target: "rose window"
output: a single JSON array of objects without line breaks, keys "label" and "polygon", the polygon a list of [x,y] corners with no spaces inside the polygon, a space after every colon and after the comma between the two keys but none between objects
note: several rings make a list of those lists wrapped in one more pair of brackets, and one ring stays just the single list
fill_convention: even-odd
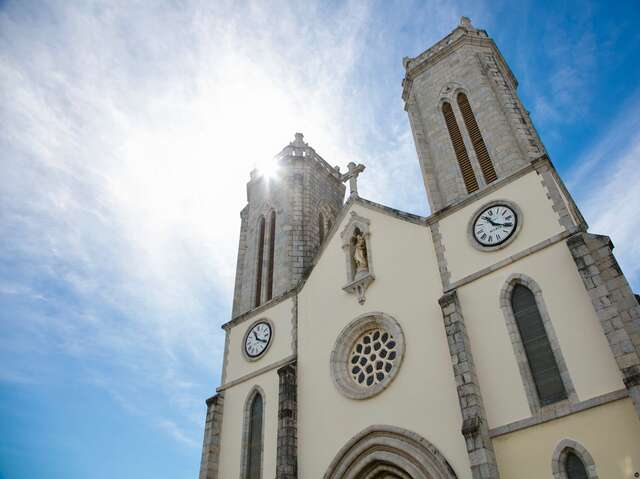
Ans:
[{"label": "rose window", "polygon": [[393,369],[395,360],[398,354],[397,349],[397,342],[391,334],[383,329],[377,328],[366,332],[359,337],[355,343],[350,355],[350,374],[352,379],[358,384],[362,386],[371,386],[383,382]]},{"label": "rose window", "polygon": [[398,373],[403,360],[405,349],[405,341],[404,334],[400,325],[393,317],[383,313],[378,312],[365,314],[353,320],[344,327],[336,339],[329,361],[330,371],[333,381],[339,392],[350,399],[363,400],[379,394],[388,387]]}]

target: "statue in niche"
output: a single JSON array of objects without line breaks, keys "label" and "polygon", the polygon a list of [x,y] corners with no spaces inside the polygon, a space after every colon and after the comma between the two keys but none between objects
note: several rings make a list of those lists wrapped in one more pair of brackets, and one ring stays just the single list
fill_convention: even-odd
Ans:
[{"label": "statue in niche", "polygon": [[366,241],[364,235],[356,228],[353,239],[354,248],[353,249],[353,259],[355,266],[355,279],[356,279],[369,271],[368,265]]}]

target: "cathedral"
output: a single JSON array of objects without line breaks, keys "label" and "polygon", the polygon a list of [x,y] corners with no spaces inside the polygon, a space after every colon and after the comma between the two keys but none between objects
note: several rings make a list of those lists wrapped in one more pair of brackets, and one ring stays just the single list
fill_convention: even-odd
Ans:
[{"label": "cathedral", "polygon": [[280,169],[276,180],[254,169],[247,185],[247,206],[242,210],[232,317],[222,326],[226,334],[221,383],[207,403],[200,479],[541,479],[628,479],[640,477],[640,304],[615,259],[610,238],[592,232],[548,156],[517,91],[517,81],[493,40],[464,17],[452,32],[415,58],[405,58],[402,92],[432,213],[427,218],[404,212],[359,197],[356,183],[365,166],[351,163],[346,171],[330,165],[298,134],[275,158]]}]

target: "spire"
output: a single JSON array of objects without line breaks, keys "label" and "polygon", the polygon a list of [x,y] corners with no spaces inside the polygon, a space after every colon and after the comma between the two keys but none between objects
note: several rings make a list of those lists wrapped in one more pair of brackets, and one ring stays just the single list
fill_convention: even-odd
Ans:
[{"label": "spire", "polygon": [[465,16],[461,16],[459,24],[459,26],[467,28],[472,28],[473,26],[471,22],[470,18],[469,18]]},{"label": "spire", "polygon": [[291,146],[302,147],[307,146],[307,145],[303,140],[304,135],[303,134],[298,132],[299,133],[295,133],[295,137],[294,141],[290,143]]}]

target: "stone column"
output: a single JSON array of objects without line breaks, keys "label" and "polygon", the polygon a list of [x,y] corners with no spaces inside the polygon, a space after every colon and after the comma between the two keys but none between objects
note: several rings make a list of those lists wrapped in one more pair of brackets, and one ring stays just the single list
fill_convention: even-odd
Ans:
[{"label": "stone column", "polygon": [[220,453],[220,441],[222,420],[223,418],[224,394],[223,392],[206,399],[207,410],[201,463],[199,479],[217,479]]},{"label": "stone column", "polygon": [[447,337],[463,422],[461,431],[465,438],[466,446],[471,466],[472,475],[473,479],[499,479],[499,474],[491,439],[489,433],[478,380],[470,347],[470,343],[456,291],[443,295],[439,301],[442,312]]},{"label": "stone column", "polygon": [[278,430],[277,433],[277,448],[276,479],[297,479],[297,394],[296,363],[292,363],[284,366],[278,370],[279,380]]},{"label": "stone column", "polygon": [[640,417],[640,306],[617,262],[613,254],[613,245],[609,237],[582,232],[573,235],[566,241],[590,298],[619,369],[625,385],[634,404],[637,415]]}]

